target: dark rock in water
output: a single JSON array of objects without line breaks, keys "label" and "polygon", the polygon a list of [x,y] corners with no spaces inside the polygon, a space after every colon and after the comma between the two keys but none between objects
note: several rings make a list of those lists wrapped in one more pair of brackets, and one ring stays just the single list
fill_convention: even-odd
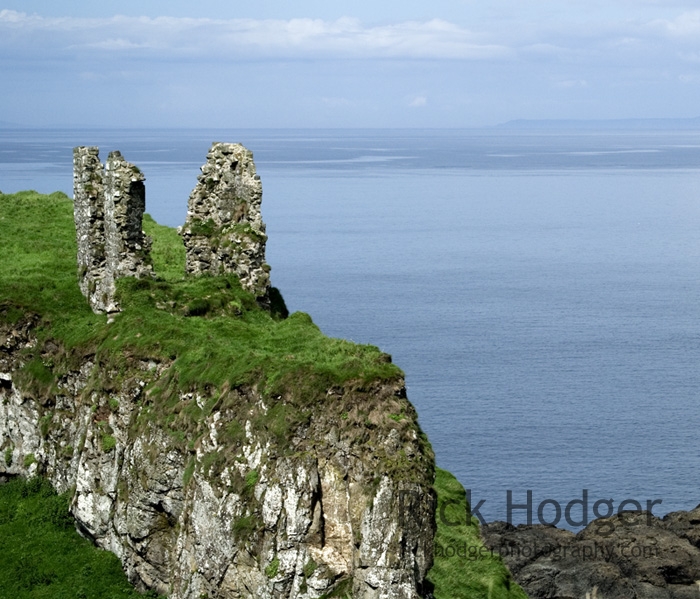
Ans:
[{"label": "dark rock in water", "polygon": [[700,596],[700,506],[689,512],[674,512],[660,519],[647,512],[624,512],[613,517],[596,520],[577,534],[546,525],[512,525],[501,521],[482,526],[482,534],[485,545],[502,556],[515,579],[532,599],[608,599],[682,599]]}]

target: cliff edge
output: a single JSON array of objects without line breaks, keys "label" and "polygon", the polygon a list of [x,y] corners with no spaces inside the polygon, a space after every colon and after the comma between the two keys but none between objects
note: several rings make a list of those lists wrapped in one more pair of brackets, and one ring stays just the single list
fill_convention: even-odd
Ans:
[{"label": "cliff edge", "polygon": [[[297,597],[416,598],[427,592],[425,577],[431,565],[435,528],[434,457],[406,395],[401,371],[377,348],[325,337],[306,314],[271,309],[269,275],[259,245],[265,241],[262,223],[240,212],[234,221],[201,218],[184,229],[188,255],[224,266],[237,251],[248,260],[239,270],[222,266],[214,276],[185,276],[186,249],[176,232],[145,218],[143,224],[119,216],[119,205],[140,207],[141,175],[119,155],[111,154],[105,174],[87,180],[86,200],[26,193],[0,197],[5,259],[0,267],[0,474],[46,476],[58,491],[72,493],[71,510],[82,533],[120,558],[132,582],[179,599],[207,597]],[[241,178],[255,187],[259,183],[244,160],[226,163],[225,169],[248,168]],[[99,173],[97,154],[83,150],[75,154]],[[92,236],[97,229],[105,244],[88,242],[79,253],[81,234]],[[76,216],[78,239],[73,217],[78,206],[89,217],[84,227]],[[228,178],[234,188],[242,181],[235,172]],[[76,278],[76,255],[84,257]],[[209,246],[204,238],[224,241]]]}]

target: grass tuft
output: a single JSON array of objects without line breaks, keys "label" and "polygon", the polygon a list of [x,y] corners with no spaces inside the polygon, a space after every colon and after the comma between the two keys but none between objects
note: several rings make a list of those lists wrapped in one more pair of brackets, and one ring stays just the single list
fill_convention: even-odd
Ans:
[{"label": "grass tuft", "polygon": [[[483,544],[480,537],[478,521],[475,516],[468,518],[469,512],[464,488],[452,474],[440,468],[436,468],[435,488],[438,500],[437,521],[437,533],[435,539],[435,557],[434,564],[428,575],[428,579],[435,587],[433,592],[435,599],[527,599],[527,595],[512,579],[500,556],[492,554]],[[441,510],[445,517],[441,518]]]}]

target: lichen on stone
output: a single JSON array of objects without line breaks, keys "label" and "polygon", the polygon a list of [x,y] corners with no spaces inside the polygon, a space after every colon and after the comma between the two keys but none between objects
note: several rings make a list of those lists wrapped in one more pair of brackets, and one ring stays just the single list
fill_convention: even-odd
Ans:
[{"label": "lichen on stone", "polygon": [[142,230],[142,220],[145,209],[145,190],[143,182],[145,178],[138,168],[125,161],[120,152],[111,152],[104,167],[100,162],[98,148],[81,146],[73,149],[74,213],[78,251],[77,255],[79,286],[94,312],[118,312],[119,308],[116,298],[115,279],[125,277],[152,277],[153,273],[150,257],[150,240]]},{"label": "lichen on stone", "polygon": [[262,188],[261,180],[256,171],[252,152],[240,144],[214,142],[208,153],[196,186],[189,197],[187,217],[181,232],[187,251],[186,270],[188,274],[195,275],[207,274],[216,275],[231,273],[237,274],[244,289],[251,292],[264,304],[267,300],[270,286],[269,267],[265,262],[265,246],[267,239],[261,214]]}]

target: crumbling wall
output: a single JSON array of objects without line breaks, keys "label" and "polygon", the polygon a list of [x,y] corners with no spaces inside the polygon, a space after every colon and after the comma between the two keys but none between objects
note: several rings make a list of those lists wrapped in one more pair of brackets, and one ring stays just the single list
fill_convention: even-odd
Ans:
[{"label": "crumbling wall", "polygon": [[113,151],[109,155],[105,165],[105,205],[106,253],[107,263],[114,278],[151,276],[150,250],[151,240],[142,232],[142,221],[145,210],[145,177],[139,168],[127,162],[118,151]]},{"label": "crumbling wall", "polygon": [[243,287],[264,301],[268,296],[270,284],[269,267],[265,262],[265,246],[267,238],[261,214],[262,184],[256,171],[252,153],[242,145],[215,142],[208,153],[196,186],[189,197],[187,218],[181,232],[186,249],[186,273],[191,274],[209,274],[216,275],[231,273],[237,274]]},{"label": "crumbling wall", "polygon": [[74,207],[74,218],[76,227],[78,272],[80,288],[93,310],[101,312],[114,311],[115,306],[110,305],[109,299],[114,293],[108,287],[109,281],[105,279],[106,271],[104,211],[103,166],[99,159],[99,149],[95,147],[75,147],[73,153]]},{"label": "crumbling wall", "polygon": [[145,277],[154,275],[150,259],[150,240],[142,231],[142,219],[145,208],[144,176],[138,168],[124,160],[119,151],[110,153],[105,167],[100,163],[98,147],[74,147],[73,161],[74,171],[74,213],[78,250],[77,257],[80,289],[94,311],[98,313],[119,311],[119,307],[115,299],[115,279],[122,277]]},{"label": "crumbling wall", "polygon": [[[267,239],[261,214],[262,184],[256,171],[252,153],[242,145],[216,142],[211,147],[196,186],[189,197],[187,218],[181,232],[186,249],[186,273],[195,275],[206,274],[218,275],[230,273],[238,276],[244,289],[254,294],[264,306],[270,303],[270,268],[265,261],[265,246]],[[119,151],[110,152],[105,167],[99,161],[98,147],[76,147],[74,151],[74,212],[78,245],[79,286],[95,313],[119,311],[115,298],[115,280],[121,277],[153,277],[150,255],[150,241],[142,231],[142,219],[145,209],[145,178],[139,169],[126,161]]]}]

